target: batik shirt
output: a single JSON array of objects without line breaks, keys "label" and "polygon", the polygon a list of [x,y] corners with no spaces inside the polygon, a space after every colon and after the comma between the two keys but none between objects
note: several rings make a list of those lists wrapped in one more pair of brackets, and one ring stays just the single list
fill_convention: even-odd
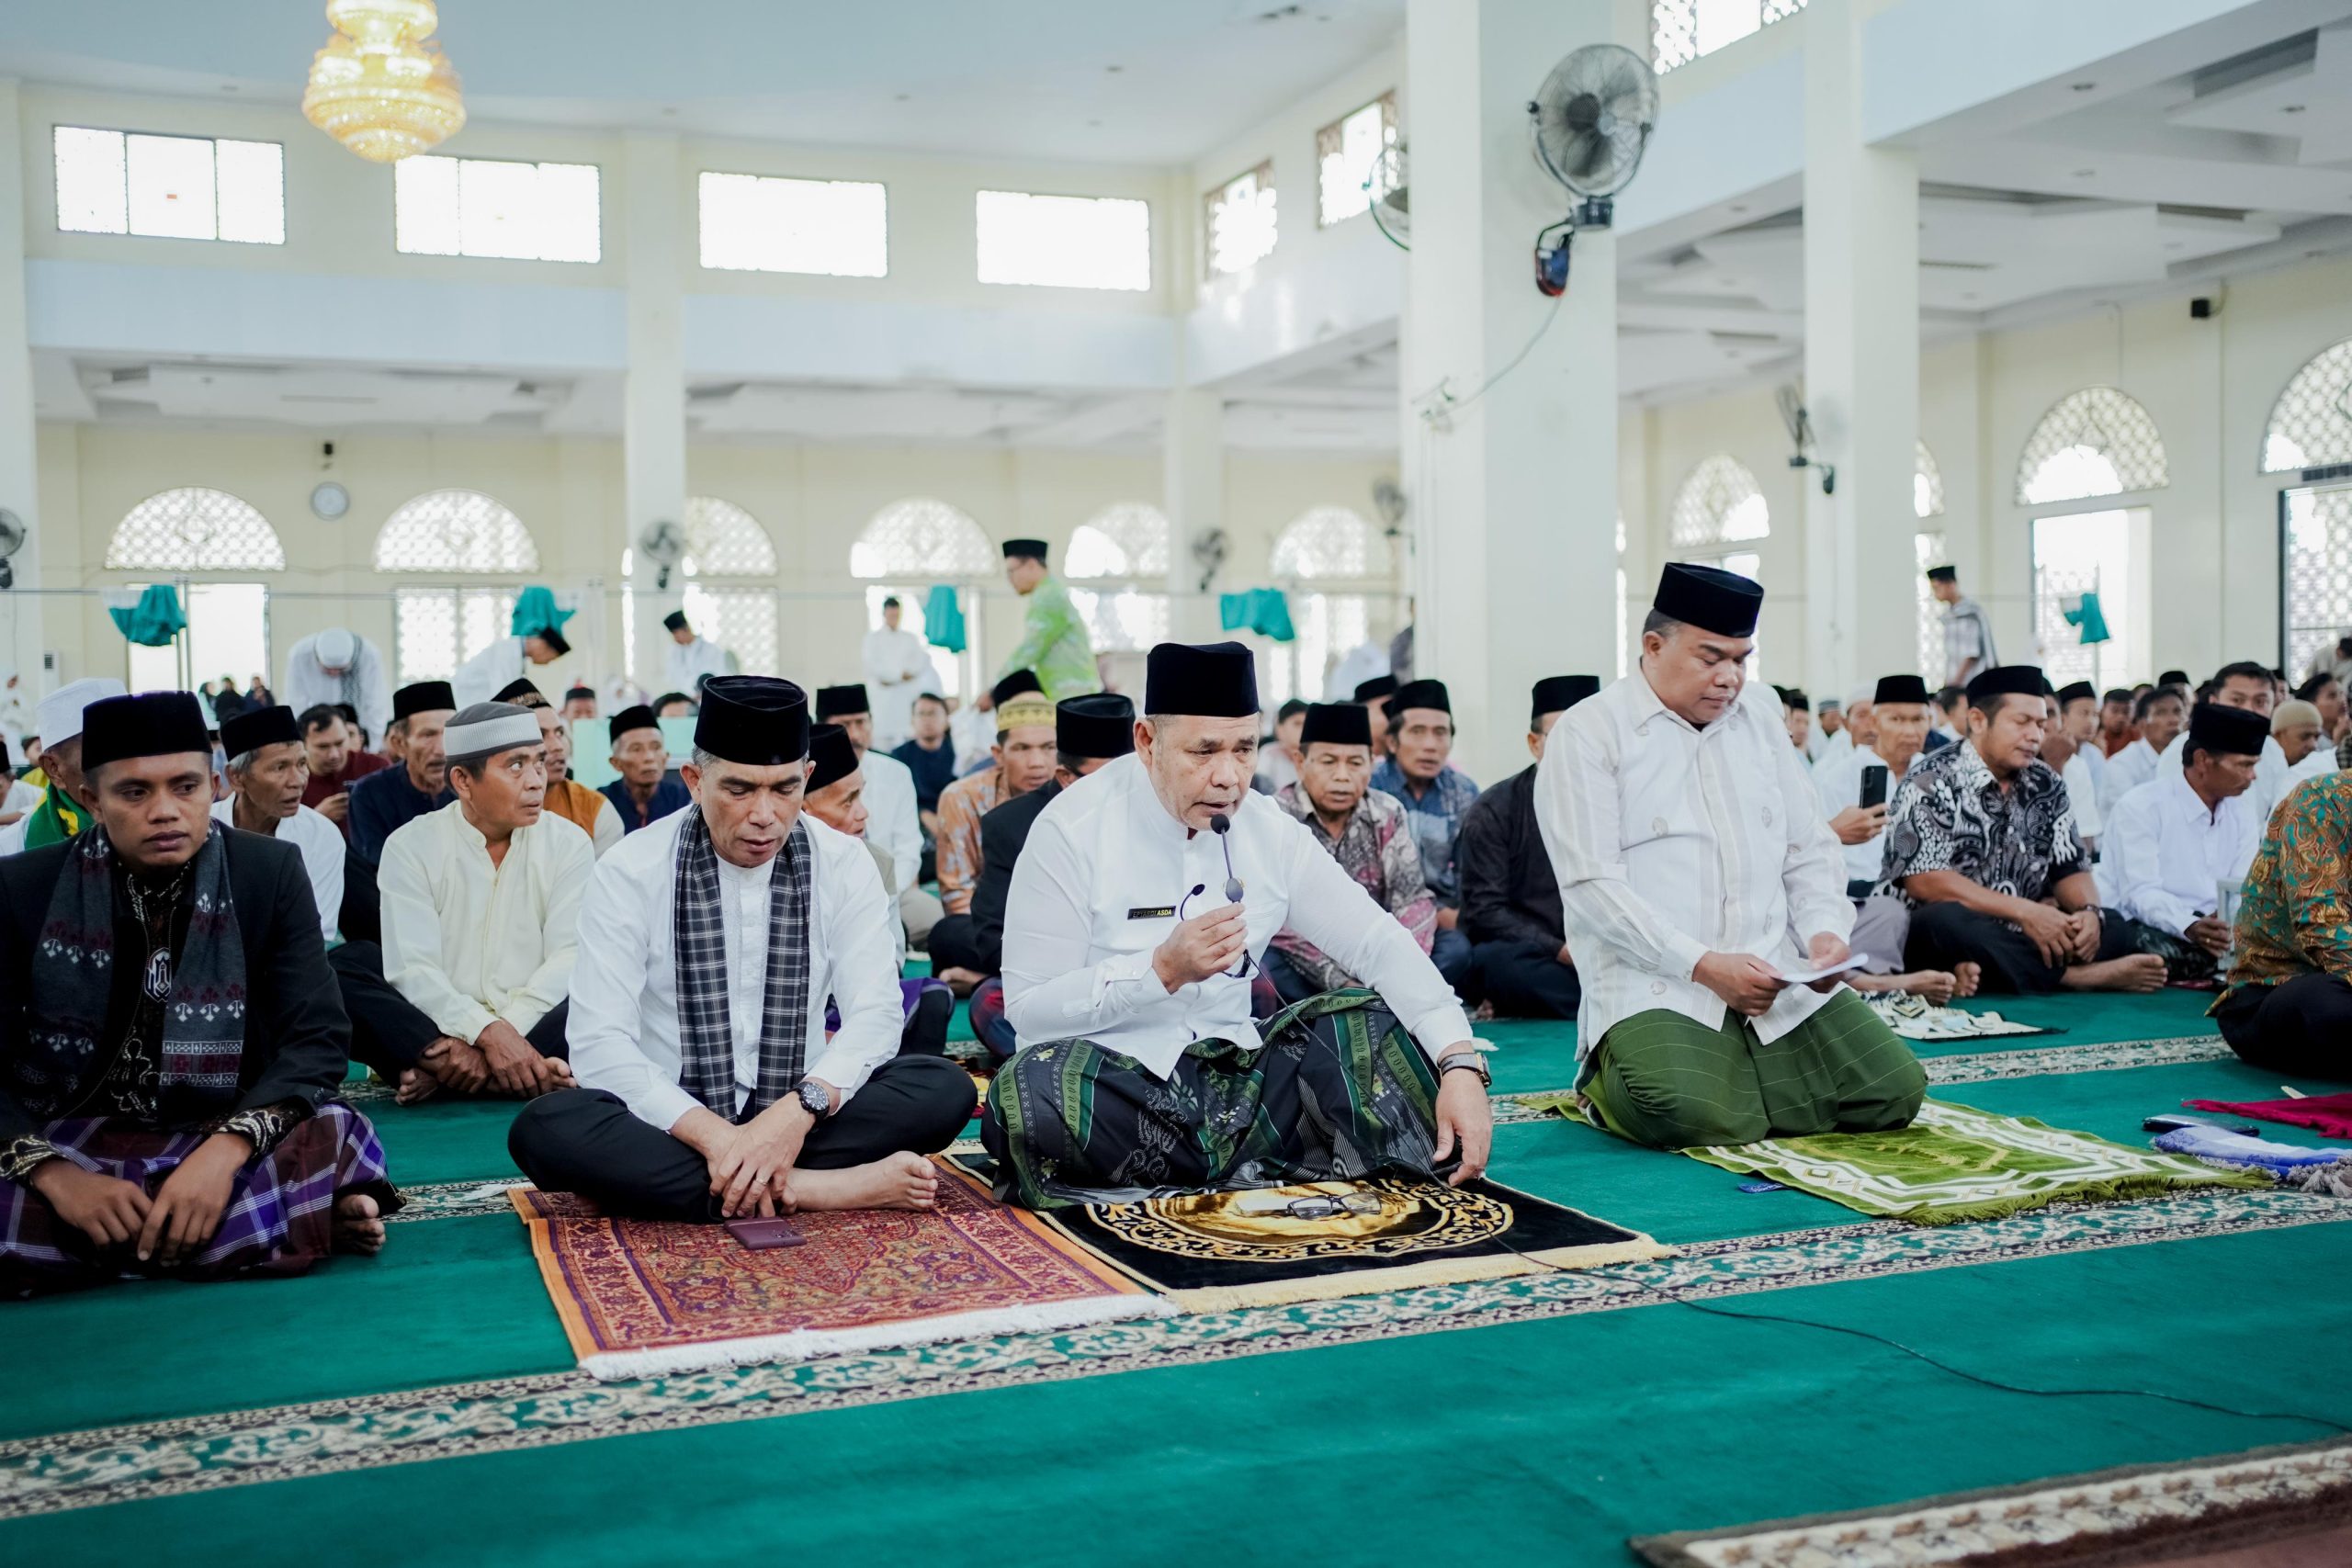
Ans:
[{"label": "batik shirt", "polygon": [[1886,831],[1882,893],[1892,892],[1915,908],[1920,902],[1901,890],[1905,877],[1949,870],[1997,893],[2038,902],[2063,877],[2088,868],[2064,784],[2056,770],[2035,759],[2004,790],[1969,741],[1916,760],[1894,797]]},{"label": "batik shirt", "polygon": [[2268,986],[2317,971],[2352,977],[2352,773],[2336,773],[2298,785],[2278,807],[2253,863],[2234,924],[2233,957],[2222,999],[2245,986]]},{"label": "batik shirt", "polygon": [[[1368,789],[1336,840],[1329,836],[1300,787],[1286,784],[1273,798],[1285,812],[1306,825],[1317,842],[1329,852],[1343,871],[1405,927],[1425,953],[1431,948],[1437,906],[1422,877],[1419,854],[1408,830],[1405,808],[1390,795]],[[1273,935],[1272,943],[1316,989],[1327,991],[1361,985],[1304,937],[1285,928]]]},{"label": "batik shirt", "polygon": [[1372,790],[1391,795],[1404,807],[1420,856],[1423,878],[1442,907],[1457,908],[1460,901],[1460,880],[1454,859],[1463,823],[1478,795],[1478,787],[1466,774],[1448,764],[1422,792],[1416,795],[1396,761],[1389,757],[1374,767],[1370,782]]},{"label": "batik shirt", "polygon": [[944,790],[939,797],[935,858],[943,908],[950,915],[967,914],[983,865],[980,818],[1012,796],[1001,764],[980,773],[959,779]]},{"label": "batik shirt", "polygon": [[1943,617],[1947,666],[1946,683],[1957,683],[1962,667],[1972,659],[1977,661],[1968,669],[1972,676],[1998,663],[1988,615],[1974,600],[1963,597],[1948,607]]}]

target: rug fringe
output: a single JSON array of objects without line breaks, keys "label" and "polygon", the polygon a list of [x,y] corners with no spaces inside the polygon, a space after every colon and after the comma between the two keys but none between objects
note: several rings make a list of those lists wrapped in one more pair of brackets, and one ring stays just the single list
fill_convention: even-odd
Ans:
[{"label": "rug fringe", "polygon": [[579,1369],[600,1381],[610,1382],[716,1370],[732,1366],[811,1359],[963,1338],[1081,1328],[1125,1319],[1175,1316],[1180,1309],[1165,1298],[1147,1293],[1128,1293],[1048,1303],[1033,1303],[840,1330],[808,1330],[632,1351],[603,1352],[582,1358]]}]

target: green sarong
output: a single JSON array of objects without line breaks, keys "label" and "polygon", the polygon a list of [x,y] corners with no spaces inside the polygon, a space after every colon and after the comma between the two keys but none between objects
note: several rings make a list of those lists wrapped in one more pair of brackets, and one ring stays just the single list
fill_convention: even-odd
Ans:
[{"label": "green sarong", "polygon": [[1596,1045],[1579,1088],[1606,1129],[1640,1144],[1664,1148],[1749,1144],[1764,1139],[1903,1127],[1916,1116],[1926,1092],[1926,1074],[1910,1050],[1856,993],[1843,989],[1796,1029],[1769,1044],[1759,1040],[1751,1022],[1726,1007],[1723,1024],[1713,1030],[1670,1010],[1645,1010],[1613,1024]]}]

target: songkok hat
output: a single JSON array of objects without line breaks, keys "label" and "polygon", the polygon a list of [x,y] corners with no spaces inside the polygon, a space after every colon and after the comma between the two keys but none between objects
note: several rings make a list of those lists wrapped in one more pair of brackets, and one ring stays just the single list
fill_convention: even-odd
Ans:
[{"label": "songkok hat", "polygon": [[535,713],[509,703],[491,702],[469,705],[454,716],[445,730],[445,752],[449,758],[487,757],[519,747],[538,746],[543,739]]},{"label": "songkok hat", "polygon": [[1797,687],[1781,688],[1782,699],[1785,706],[1795,711],[1811,712],[1811,702],[1806,693]]},{"label": "songkok hat", "polygon": [[1598,693],[1600,685],[1598,677],[1590,675],[1556,675],[1544,678],[1535,682],[1532,692],[1531,729],[1539,725],[1546,714],[1564,712]]},{"label": "songkok hat", "polygon": [[1929,581],[1957,581],[1957,568],[1949,564],[1942,564],[1928,568],[1925,575]]},{"label": "songkok hat", "polygon": [[859,757],[844,728],[838,724],[818,723],[809,731],[809,770],[805,787],[807,792],[813,793],[848,776],[859,768]]},{"label": "songkok hat", "polygon": [[1390,697],[1397,691],[1399,683],[1393,674],[1384,674],[1361,682],[1352,690],[1351,698],[1355,703],[1366,705]]},{"label": "songkok hat", "polygon": [[666,629],[673,632],[684,628],[688,625],[687,616],[682,608],[671,612],[663,617],[662,625]]},{"label": "songkok hat", "polygon": [[2203,750],[2259,757],[2271,732],[2272,721],[2256,711],[2201,702],[2192,708],[2188,725],[2188,743]]},{"label": "songkok hat", "polygon": [[413,683],[401,688],[393,696],[393,716],[395,719],[405,719],[421,713],[455,710],[458,706],[451,683],[445,681],[429,681]]},{"label": "songkok hat", "polygon": [[2077,680],[2058,690],[2056,694],[2062,705],[2078,700],[2098,701],[2098,691],[2089,681]]},{"label": "songkok hat", "polygon": [[1399,715],[1409,709],[1429,709],[1451,714],[1450,695],[1443,682],[1433,679],[1422,679],[1409,682],[1398,686],[1389,705],[1389,711]]},{"label": "songkok hat", "polygon": [[1057,750],[1083,759],[1113,759],[1134,751],[1134,706],[1126,696],[1102,692],[1066,699],[1056,706]]},{"label": "songkok hat", "polygon": [[1713,567],[1670,562],[1664,567],[1652,607],[1664,616],[1725,637],[1748,637],[1755,632],[1763,593],[1761,586],[1750,579]]},{"label": "songkok hat", "polygon": [[995,682],[990,691],[991,703],[1000,705],[1025,692],[1043,693],[1044,689],[1040,681],[1033,670],[1023,669],[1012,671]]},{"label": "songkok hat", "polygon": [[565,691],[565,701],[582,700],[594,700],[595,694],[593,688],[583,685],[574,685]]},{"label": "songkok hat", "polygon": [[2280,704],[2271,716],[2270,728],[2273,734],[2301,725],[2317,725],[2323,722],[2315,705],[2306,700],[2290,699]]},{"label": "songkok hat", "polygon": [[2188,686],[2191,684],[2190,679],[2185,671],[2176,669],[2164,671],[2158,679],[2156,684],[2160,686]]},{"label": "songkok hat", "polygon": [[1199,646],[1165,642],[1153,647],[1148,654],[1145,712],[1150,715],[1183,715],[1216,717],[1253,717],[1261,712],[1252,652],[1234,640]]},{"label": "songkok hat", "polygon": [[2046,682],[2041,667],[2027,665],[2008,665],[1989,668],[1974,676],[1967,684],[1965,694],[1971,705],[1980,705],[1989,697],[2011,694],[2039,697],[2043,694]]},{"label": "songkok hat", "polygon": [[347,629],[340,627],[329,627],[316,634],[311,646],[312,657],[322,669],[341,671],[349,668],[356,657],[357,642],[354,634]]},{"label": "songkok hat", "polygon": [[283,704],[249,709],[223,722],[220,727],[221,749],[225,756],[232,758],[277,743],[300,743],[302,738],[292,709]]},{"label": "songkok hat", "polygon": [[114,761],[150,756],[199,753],[209,759],[211,747],[203,709],[193,694],[171,691],[112,696],[90,703],[82,714],[82,766],[87,773]]},{"label": "songkok hat", "polygon": [[1058,735],[1057,709],[1042,694],[1024,693],[995,706],[996,732],[1001,737],[1016,728],[1040,726],[1056,728]]},{"label": "songkok hat", "polygon": [[519,677],[495,693],[492,701],[510,703],[525,696],[539,697],[544,700],[543,695],[530,680]]},{"label": "songkok hat", "polygon": [[1372,741],[1369,711],[1363,705],[1353,703],[1317,704],[1309,706],[1300,737],[1301,750],[1317,744],[1371,747]]},{"label": "songkok hat", "polygon": [[1874,705],[1925,705],[1930,703],[1931,696],[1922,678],[1915,673],[1882,676],[1876,685],[1873,700]]},{"label": "songkok hat", "polygon": [[1002,542],[1002,552],[1005,558],[1033,558],[1044,562],[1047,558],[1048,551],[1046,543],[1043,539],[1030,538],[1012,538]]},{"label": "songkok hat", "polygon": [[720,759],[750,766],[768,766],[802,761],[808,752],[809,722],[805,692],[793,682],[775,677],[743,675],[711,676],[704,683],[702,703],[696,717],[695,747]]},{"label": "songkok hat", "polygon": [[623,709],[608,722],[608,734],[612,742],[616,746],[623,736],[632,731],[648,729],[659,731],[660,722],[651,706],[640,704]]},{"label": "songkok hat", "polygon": [[531,633],[525,635],[534,635],[545,641],[551,650],[560,657],[570,654],[571,645],[557,627],[549,626],[537,628]]},{"label": "songkok hat", "polygon": [[1843,707],[1842,700],[1835,696],[1826,696],[1817,701],[1816,709],[1819,713],[1841,712]]},{"label": "songkok hat", "polygon": [[872,710],[865,685],[859,683],[822,687],[816,692],[815,716],[820,723],[845,716],[868,715]]},{"label": "songkok hat", "polygon": [[91,704],[127,694],[122,682],[107,677],[86,677],[65,683],[41,700],[36,709],[35,733],[44,750],[53,749],[83,734],[85,710]]}]

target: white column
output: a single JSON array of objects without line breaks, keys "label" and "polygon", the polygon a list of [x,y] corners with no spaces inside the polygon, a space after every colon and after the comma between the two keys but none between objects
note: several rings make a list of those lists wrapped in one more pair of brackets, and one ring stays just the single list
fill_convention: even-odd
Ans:
[{"label": "white column", "polygon": [[27,543],[9,560],[15,588],[0,592],[0,668],[13,668],[20,676],[19,691],[29,706],[62,678],[44,676],[41,666],[44,634],[41,589],[36,428],[25,287],[25,163],[17,83],[0,79],[0,507],[15,513],[30,531]]},{"label": "white column", "polygon": [[1221,637],[1212,598],[1200,592],[1200,570],[1191,552],[1194,538],[1223,526],[1225,470],[1224,400],[1220,392],[1180,386],[1169,395],[1163,434],[1163,510],[1170,522],[1170,549],[1166,588],[1172,604],[1171,634],[1176,640],[1199,643]]},{"label": "white column", "polygon": [[1556,672],[1613,673],[1618,393],[1614,241],[1591,231],[1577,240],[1568,296],[1556,305],[1532,286],[1531,254],[1537,231],[1565,216],[1572,198],[1534,162],[1524,107],[1554,64],[1575,47],[1613,39],[1623,7],[1608,0],[1408,0],[1407,42],[1409,168],[1414,230],[1403,325],[1403,436],[1415,541],[1416,674],[1442,678],[1452,692],[1461,765],[1486,784],[1523,765],[1526,700],[1533,681]]},{"label": "white column", "polygon": [[[624,139],[620,248],[627,272],[627,355],[623,419],[624,482],[627,539],[631,545],[650,522],[681,522],[687,491],[681,306],[686,261],[683,249],[689,231],[682,196],[679,139],[673,133],[631,132]],[[679,604],[684,582],[675,571],[667,592],[654,590],[655,568],[641,558],[636,564],[639,682],[658,693],[666,637],[661,618]]]},{"label": "white column", "polygon": [[1861,11],[1854,0],[1815,0],[1805,15],[1805,400],[1824,459],[1836,472],[1835,494],[1821,494],[1818,472],[1806,473],[1804,680],[1816,694],[1840,694],[1864,679],[1913,670],[1917,658],[1914,475],[1918,423],[1918,183],[1916,155],[1906,149],[1864,145],[1861,136]]}]

